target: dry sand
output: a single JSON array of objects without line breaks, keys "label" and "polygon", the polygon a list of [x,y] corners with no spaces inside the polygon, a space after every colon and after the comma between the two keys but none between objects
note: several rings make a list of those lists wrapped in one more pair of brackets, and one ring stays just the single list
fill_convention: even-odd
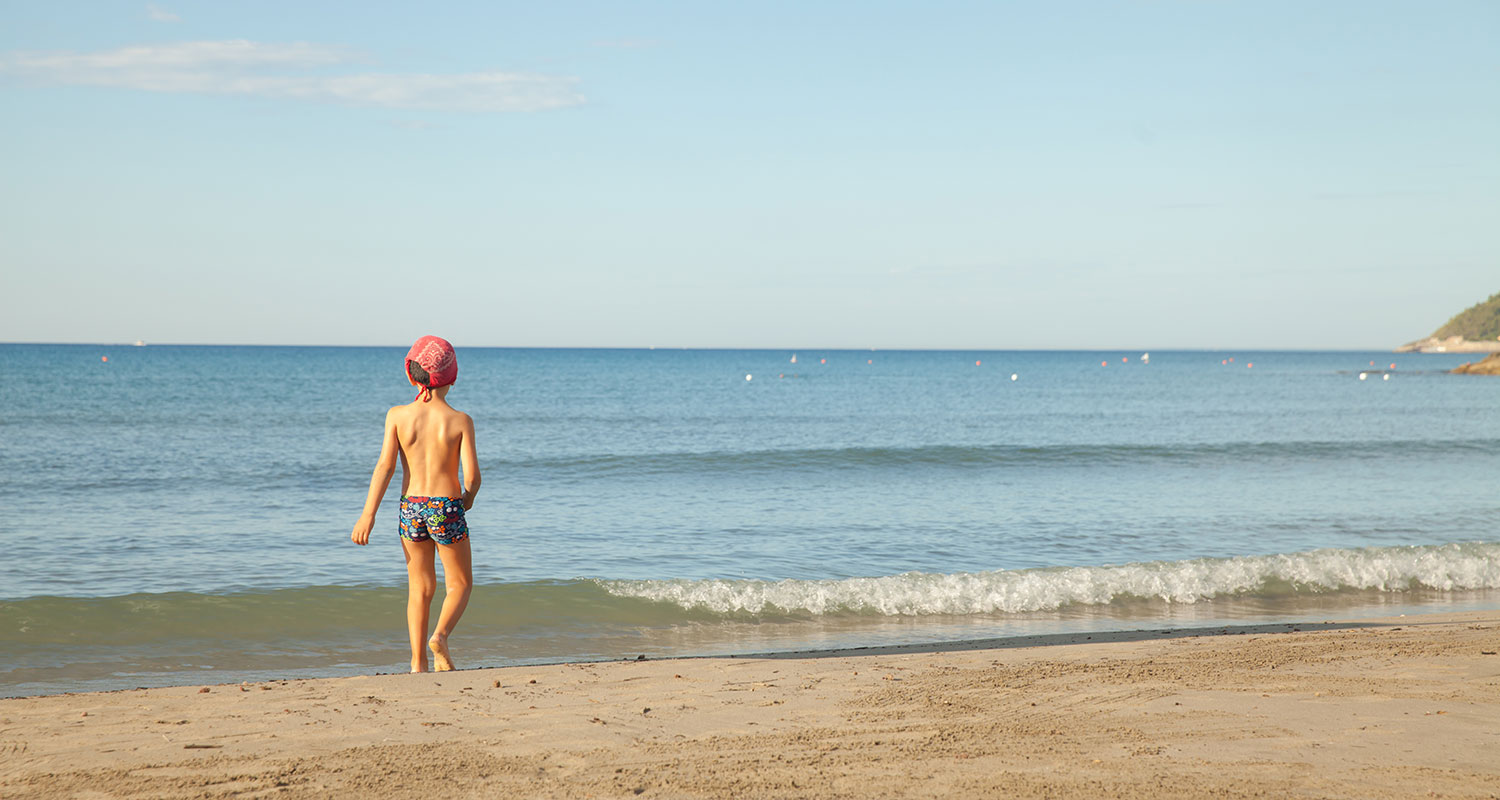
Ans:
[{"label": "dry sand", "polygon": [[1359,622],[1062,636],[796,655],[583,664],[128,691],[0,700],[0,798],[354,797],[1151,797],[1500,797],[1500,611]]}]

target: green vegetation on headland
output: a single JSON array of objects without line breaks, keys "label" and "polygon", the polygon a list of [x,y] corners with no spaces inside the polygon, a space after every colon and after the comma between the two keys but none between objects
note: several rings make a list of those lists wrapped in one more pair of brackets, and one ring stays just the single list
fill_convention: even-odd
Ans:
[{"label": "green vegetation on headland", "polygon": [[1496,293],[1487,300],[1471,307],[1457,315],[1433,334],[1434,338],[1445,338],[1456,336],[1469,340],[1495,340],[1500,337],[1500,293]]},{"label": "green vegetation on headland", "polygon": [[1467,309],[1452,318],[1428,338],[1408,343],[1397,348],[1397,352],[1500,352],[1500,293],[1496,293],[1486,300]]}]

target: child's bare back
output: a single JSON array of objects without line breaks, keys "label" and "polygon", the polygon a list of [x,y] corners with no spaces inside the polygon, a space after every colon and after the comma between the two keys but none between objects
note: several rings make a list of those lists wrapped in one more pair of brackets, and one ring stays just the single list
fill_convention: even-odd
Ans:
[{"label": "child's bare back", "polygon": [[[456,355],[448,341],[429,336],[419,339],[407,355],[406,374],[412,385],[420,387],[415,400],[387,411],[381,449],[362,514],[350,537],[358,545],[367,545],[374,523],[375,515],[399,460],[402,473],[402,490],[398,526],[408,570],[409,587],[407,615],[412,651],[412,672],[427,670],[426,649],[431,648],[438,671],[455,669],[447,648],[447,639],[465,609],[472,585],[472,563],[466,511],[471,509],[480,484],[472,418],[448,405],[446,398],[457,375]],[[441,555],[446,592],[436,631],[430,639],[426,638],[430,605],[436,587],[435,558]]]},{"label": "child's bare back", "polygon": [[[465,450],[473,454],[473,421],[468,415],[453,408],[435,391],[432,400],[425,402],[419,399],[407,404],[391,408],[387,415],[387,426],[397,441],[402,472],[402,495],[461,497],[467,510],[472,504],[472,498],[463,490],[459,473]],[[477,470],[467,467],[465,474],[477,475]]]}]

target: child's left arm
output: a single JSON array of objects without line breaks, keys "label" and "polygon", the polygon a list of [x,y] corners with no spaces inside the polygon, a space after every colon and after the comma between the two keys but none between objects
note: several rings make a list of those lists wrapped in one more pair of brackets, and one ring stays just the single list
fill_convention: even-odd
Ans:
[{"label": "child's left arm", "polygon": [[475,443],[473,422],[471,417],[463,415],[462,440],[460,444],[460,463],[465,484],[461,501],[465,510],[470,510],[481,484],[481,477],[477,461],[477,449]]},{"label": "child's left arm", "polygon": [[394,407],[387,414],[381,451],[372,477],[363,512],[352,532],[351,539],[356,545],[367,545],[374,524],[376,512],[394,473],[398,456],[399,447],[395,423]]}]

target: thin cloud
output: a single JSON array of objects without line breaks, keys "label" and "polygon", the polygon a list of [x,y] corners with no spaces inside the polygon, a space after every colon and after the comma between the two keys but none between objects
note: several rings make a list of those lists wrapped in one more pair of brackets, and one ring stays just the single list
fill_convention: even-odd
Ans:
[{"label": "thin cloud", "polygon": [[599,40],[592,43],[594,47],[617,49],[647,49],[656,47],[660,45],[660,40],[640,38],[620,38],[616,39]]},{"label": "thin cloud", "polygon": [[347,105],[433,111],[504,112],[542,111],[584,103],[574,78],[516,72],[481,72],[450,74],[400,73],[311,74],[313,70],[346,66],[366,60],[348,48],[299,42],[283,44],[232,40],[189,42],[79,53],[70,51],[12,52],[0,56],[0,73],[47,84],[104,87],[171,93],[265,97]]},{"label": "thin cloud", "polygon": [[49,78],[61,82],[95,85],[119,85],[135,76],[166,72],[205,74],[233,69],[269,67],[318,67],[349,63],[358,60],[358,54],[346,48],[306,43],[272,44],[240,40],[225,40],[122,47],[112,50],[79,53],[71,51],[11,52],[0,58],[0,66],[9,71]]},{"label": "thin cloud", "polygon": [[1085,280],[1101,270],[1095,264],[1060,262],[1033,262],[1003,263],[998,262],[977,264],[922,264],[892,267],[885,272],[893,282],[904,284],[914,281],[933,286],[986,286],[998,283],[1019,288],[1037,285],[1064,276],[1073,281]]},{"label": "thin cloud", "polygon": [[147,14],[152,20],[160,22],[173,23],[181,22],[181,17],[174,13],[154,4],[149,4],[146,6]]}]

